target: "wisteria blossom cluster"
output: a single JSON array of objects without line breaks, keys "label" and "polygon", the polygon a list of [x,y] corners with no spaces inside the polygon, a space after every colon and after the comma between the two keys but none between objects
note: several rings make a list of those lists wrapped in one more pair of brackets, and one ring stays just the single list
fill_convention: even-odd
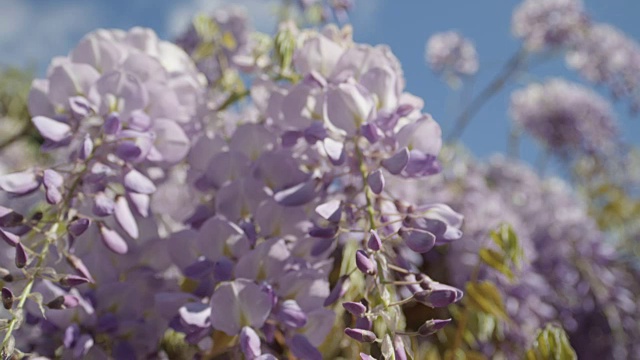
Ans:
[{"label": "wisteria blossom cluster", "polygon": [[588,32],[567,54],[567,62],[569,66],[576,69],[583,77],[592,82],[607,86],[616,98],[628,98],[631,102],[632,111],[638,112],[640,105],[640,44],[628,37],[620,30],[608,24],[597,23],[590,27]]},{"label": "wisteria blossom cluster", "polygon": [[187,30],[176,40],[176,44],[189,54],[198,68],[207,78],[210,83],[222,82],[226,80],[222,76],[227,74],[229,70],[237,68],[244,58],[249,56],[252,40],[246,10],[241,7],[226,7],[217,9],[211,15],[201,15],[197,16]]},{"label": "wisteria blossom cluster", "polygon": [[[254,31],[243,8],[227,7],[197,17],[174,42],[162,40],[150,28],[100,29],[87,34],[67,55],[52,59],[45,74],[31,83],[28,99],[30,142],[41,141],[40,159],[21,157],[23,138],[7,136],[11,152],[0,146],[0,353],[4,359],[330,359],[388,360],[470,358],[543,358],[552,352],[559,359],[587,358],[640,359],[640,318],[636,299],[640,284],[637,256],[613,241],[636,232],[610,230],[592,209],[621,205],[581,199],[567,180],[540,177],[528,164],[498,156],[482,162],[465,153],[461,146],[443,144],[441,128],[429,113],[424,100],[408,92],[401,63],[388,46],[354,42],[352,27],[324,24],[332,18],[344,23],[353,0],[284,1],[280,20],[289,19],[292,8],[305,19],[281,21],[272,36]],[[479,109],[539,55],[564,54],[567,62],[588,80],[609,87],[615,95],[637,101],[638,45],[617,29],[592,21],[580,0],[524,0],[514,11],[511,30],[523,45],[498,76],[461,108],[457,136]],[[609,169],[626,170],[616,156],[625,152],[610,102],[585,86],[554,78],[513,91],[509,111],[516,129],[531,134],[583,187],[590,182],[577,180],[588,164],[610,163]],[[474,43],[454,30],[432,34],[424,53],[431,70],[453,80],[469,78],[480,69]]]},{"label": "wisteria blossom cluster", "polygon": [[603,153],[610,152],[616,148],[617,130],[616,120],[609,102],[593,91],[583,86],[560,79],[551,79],[539,84],[533,84],[514,92],[511,97],[510,113],[516,125],[530,134],[546,148],[551,151],[560,155],[567,155],[574,152],[581,153]]},{"label": "wisteria blossom cluster", "polygon": [[[571,342],[580,358],[634,358],[639,350],[635,341],[640,335],[640,328],[634,296],[638,289],[637,276],[607,243],[605,236],[587,214],[583,204],[577,201],[565,183],[558,179],[543,181],[528,166],[498,157],[485,164],[474,162],[469,156],[457,153],[444,174],[424,182],[414,182],[412,186],[398,184],[392,188],[398,196],[410,199],[419,199],[427,194],[437,194],[437,200],[449,203],[455,210],[466,214],[462,239],[450,245],[445,254],[431,253],[424,257],[432,268],[446,269],[441,276],[457,286],[462,286],[473,277],[495,281],[502,293],[505,308],[510,320],[502,325],[500,340],[490,337],[475,346],[489,356],[500,354],[516,358],[528,345],[536,330],[548,322],[559,321],[568,332]],[[481,248],[492,248],[489,233],[502,224],[510,224],[516,232],[523,251],[524,260],[514,280],[482,264],[478,255]]]},{"label": "wisteria blossom cluster", "polygon": [[512,31],[515,36],[523,41],[526,48],[532,52],[547,50],[566,50],[566,61],[569,66],[575,69],[587,80],[608,87],[616,98],[630,99],[632,111],[637,111],[639,106],[640,81],[638,67],[640,55],[640,45],[634,40],[628,37],[620,30],[609,24],[595,22],[588,14],[581,0],[527,0],[522,2],[514,12],[512,20]]},{"label": "wisteria blossom cluster", "polygon": [[[276,36],[275,59],[263,73],[250,72],[243,107],[221,108],[216,100],[226,88],[210,80],[216,77],[206,58],[196,66],[181,48],[157,38],[150,29],[101,30],[88,34],[67,57],[54,59],[45,79],[35,79],[28,102],[33,123],[45,140],[43,150],[53,153],[53,164],[0,177],[0,188],[12,196],[30,200],[15,209],[2,207],[2,236],[16,265],[4,268],[3,304],[10,313],[5,319],[3,351],[75,358],[123,358],[230,355],[252,359],[271,359],[289,354],[302,359],[322,359],[320,349],[341,352],[327,338],[336,325],[353,341],[373,344],[361,349],[363,359],[390,349],[403,359],[414,337],[431,335],[450,321],[431,318],[417,329],[405,329],[402,306],[411,302],[436,309],[459,301],[462,291],[438,282],[406,265],[406,250],[418,254],[460,238],[461,216],[444,204],[397,202],[385,191],[385,178],[421,178],[439,173],[440,126],[422,110],[422,100],[405,92],[401,65],[387,47],[353,43],[348,33],[330,25],[319,32],[298,30],[293,24],[284,24]],[[242,45],[244,32],[222,31],[228,42]],[[214,64],[219,55],[231,60],[232,53],[210,52]],[[335,316],[344,311],[351,315],[348,322]],[[181,43],[191,54],[191,41]]]},{"label": "wisteria blossom cluster", "polygon": [[589,25],[590,20],[581,0],[525,0],[514,11],[512,19],[512,32],[518,38],[522,39],[526,47],[532,51],[538,51],[571,45]]},{"label": "wisteria blossom cluster", "polygon": [[438,73],[449,73],[453,76],[469,76],[475,74],[478,70],[479,64],[475,47],[471,41],[463,37],[460,33],[453,31],[438,33],[431,36],[426,44],[425,58],[432,70]]}]

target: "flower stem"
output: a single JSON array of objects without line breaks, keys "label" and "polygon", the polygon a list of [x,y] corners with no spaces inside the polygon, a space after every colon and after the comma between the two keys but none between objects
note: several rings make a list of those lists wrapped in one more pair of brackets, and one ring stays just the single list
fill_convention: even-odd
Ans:
[{"label": "flower stem", "polygon": [[482,107],[482,106],[496,94],[506,85],[511,76],[519,70],[524,62],[526,53],[521,49],[508,60],[503,69],[490,84],[481,91],[463,111],[458,117],[455,122],[454,128],[447,138],[447,142],[451,142],[457,140],[462,134],[472,118]]}]

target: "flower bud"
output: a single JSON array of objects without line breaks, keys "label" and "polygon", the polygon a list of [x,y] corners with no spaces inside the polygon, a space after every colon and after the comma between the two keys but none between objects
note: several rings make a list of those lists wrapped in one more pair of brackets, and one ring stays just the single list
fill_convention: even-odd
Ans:
[{"label": "flower bud", "polygon": [[151,180],[146,176],[136,170],[130,170],[124,177],[124,184],[126,189],[132,192],[142,194],[151,194],[156,191],[156,187],[152,180]]},{"label": "flower bud", "polygon": [[360,271],[368,275],[372,275],[376,274],[376,266],[369,256],[366,252],[362,250],[357,250],[355,257],[356,265]]},{"label": "flower bud", "polygon": [[370,343],[375,342],[377,338],[375,334],[371,331],[362,329],[346,328],[344,331],[345,334],[350,337],[360,342],[365,342]]},{"label": "flower bud", "polygon": [[1,238],[9,245],[13,247],[15,247],[19,242],[19,236],[4,230],[0,228],[0,238]]},{"label": "flower bud", "polygon": [[405,345],[402,339],[399,335],[395,335],[393,339],[393,344],[394,350],[395,360],[408,360],[407,353],[406,355]]},{"label": "flower bud", "polygon": [[451,322],[451,319],[432,319],[425,322],[418,330],[418,334],[421,336],[428,336],[433,334]]},{"label": "flower bud", "polygon": [[63,295],[57,297],[45,305],[51,309],[64,309],[76,307],[79,303],[79,299],[77,297],[70,295]]},{"label": "flower bud", "polygon": [[445,307],[458,301],[462,298],[462,291],[453,287],[441,284],[439,286],[430,290],[425,290],[417,292],[413,294],[413,299],[420,303],[433,308]]},{"label": "flower bud", "polygon": [[16,245],[15,263],[16,267],[21,268],[25,267],[27,265],[28,261],[28,256],[26,251],[24,247],[19,241]]},{"label": "flower bud", "polygon": [[373,327],[373,321],[368,317],[364,316],[356,319],[355,327],[359,329],[367,330],[371,330]]},{"label": "flower bud", "polygon": [[382,246],[382,242],[376,230],[370,230],[370,236],[367,245],[370,250],[377,251],[381,250]]},{"label": "flower bud", "polygon": [[86,278],[91,282],[93,283],[94,281],[88,269],[82,261],[81,259],[76,256],[72,254],[67,254],[66,259],[70,266],[74,268],[81,276]]},{"label": "flower bud", "polygon": [[84,139],[82,145],[80,149],[79,155],[80,159],[85,160],[90,156],[93,151],[94,147],[94,146],[93,142],[88,134],[87,134]]},{"label": "flower bud", "polygon": [[100,226],[101,239],[108,249],[118,254],[124,254],[128,252],[128,246],[124,239],[115,231],[108,228],[104,226]]},{"label": "flower bud", "polygon": [[68,226],[68,230],[71,235],[75,237],[77,237],[83,234],[88,228],[91,223],[90,219],[86,218],[76,218],[70,222]]},{"label": "flower bud", "polygon": [[11,290],[5,287],[4,286],[1,290],[1,292],[2,302],[5,309],[10,310],[12,307],[14,300],[14,296]]},{"label": "flower bud", "polygon": [[403,239],[408,247],[412,250],[418,253],[425,253],[429,251],[434,247],[436,242],[436,236],[429,232],[424,230],[415,229],[409,230],[405,229],[401,229],[398,233]]},{"label": "flower bud", "polygon": [[60,279],[60,284],[65,287],[72,287],[84,284],[90,282],[90,280],[84,277],[75,275],[65,275],[64,277]]},{"label": "flower bud", "polygon": [[370,173],[367,177],[367,183],[373,193],[378,194],[379,194],[383,191],[385,184],[385,180],[383,175],[380,169],[379,169]]},{"label": "flower bud", "polygon": [[100,192],[95,195],[94,200],[94,204],[92,212],[97,216],[107,216],[113,214],[115,209],[115,205],[114,201],[102,192]]},{"label": "flower bud", "polygon": [[343,302],[342,305],[346,311],[356,316],[362,316],[367,310],[366,306],[361,303],[362,302]]},{"label": "flower bud", "polygon": [[59,189],[55,187],[45,187],[45,197],[48,203],[52,205],[55,205],[60,203],[61,202],[63,197]]}]

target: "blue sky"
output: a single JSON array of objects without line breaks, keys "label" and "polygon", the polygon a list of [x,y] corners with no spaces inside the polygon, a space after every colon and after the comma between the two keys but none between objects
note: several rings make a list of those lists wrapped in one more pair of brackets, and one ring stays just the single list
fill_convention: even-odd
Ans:
[{"label": "blue sky", "polygon": [[[351,18],[354,25],[356,41],[374,44],[388,43],[401,62],[407,79],[407,90],[423,98],[426,104],[425,108],[448,132],[456,115],[466,103],[462,99],[460,91],[452,90],[426,67],[424,60],[425,42],[435,32],[456,29],[473,40],[478,50],[481,65],[479,73],[464,91],[467,96],[482,89],[501,68],[505,61],[516,51],[518,44],[510,34],[511,11],[520,1],[426,0],[356,0],[357,7]],[[257,28],[266,31],[274,28],[273,0],[188,0],[184,1],[162,0],[111,0],[89,1],[67,0],[0,0],[0,64],[33,64],[41,73],[53,56],[66,54],[85,33],[100,27],[129,28],[133,26],[145,26],[153,28],[164,38],[170,38],[179,32],[195,12],[230,3],[246,5]],[[509,92],[527,84],[521,80],[510,85],[491,100],[474,118],[461,140],[478,156],[485,157],[493,153],[506,151],[507,141]],[[640,27],[637,22],[640,11],[640,0],[585,0],[588,11],[596,21],[611,23],[624,31],[632,38],[640,40]],[[615,105],[624,139],[628,142],[640,143],[640,119],[629,116],[626,101]],[[527,81],[541,80],[551,76],[560,76],[579,81],[578,77],[566,68],[561,57],[535,68]],[[525,140],[522,146],[522,157],[533,162],[537,156],[537,149],[533,143]],[[608,96],[606,89],[599,89],[603,95]]]}]

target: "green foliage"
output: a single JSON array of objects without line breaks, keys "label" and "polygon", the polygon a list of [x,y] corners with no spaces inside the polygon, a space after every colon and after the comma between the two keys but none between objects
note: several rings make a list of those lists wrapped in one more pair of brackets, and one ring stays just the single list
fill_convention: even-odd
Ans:
[{"label": "green foliage", "polygon": [[487,265],[508,277],[510,280],[514,280],[513,268],[520,269],[524,255],[517,236],[510,225],[506,224],[502,224],[496,229],[490,232],[490,237],[497,246],[498,250],[488,248],[484,248],[479,251],[479,256],[483,263]]},{"label": "green foliage", "polygon": [[14,67],[7,67],[5,68],[0,68],[0,117],[9,117],[18,120],[27,120],[30,118],[27,106],[27,102],[28,94],[33,76],[33,70],[29,69],[22,69]]},{"label": "green foliage", "polygon": [[163,339],[161,341],[161,347],[167,354],[171,359],[178,359],[176,360],[184,359],[184,360],[193,358],[197,351],[194,347],[186,342],[185,338],[185,334],[170,329],[165,332]]},{"label": "green foliage", "polygon": [[16,142],[22,140],[27,140],[28,150],[35,152],[41,141],[40,135],[30,121],[30,115],[28,109],[28,95],[33,75],[33,70],[14,67],[0,67],[0,151]]},{"label": "green foliage", "polygon": [[576,353],[569,343],[568,337],[563,329],[557,325],[549,324],[543,329],[539,330],[532,345],[527,351],[525,355],[525,360],[570,360],[577,359]]},{"label": "green foliage", "polygon": [[495,284],[489,281],[482,281],[480,282],[469,282],[466,286],[466,305],[475,310],[478,310],[501,319],[509,319],[505,311],[502,296],[499,290]]},{"label": "green foliage", "polygon": [[277,33],[274,38],[274,44],[275,54],[277,61],[280,66],[280,73],[284,75],[289,72],[293,60],[293,56],[296,46],[296,38],[295,29],[285,24]]}]

